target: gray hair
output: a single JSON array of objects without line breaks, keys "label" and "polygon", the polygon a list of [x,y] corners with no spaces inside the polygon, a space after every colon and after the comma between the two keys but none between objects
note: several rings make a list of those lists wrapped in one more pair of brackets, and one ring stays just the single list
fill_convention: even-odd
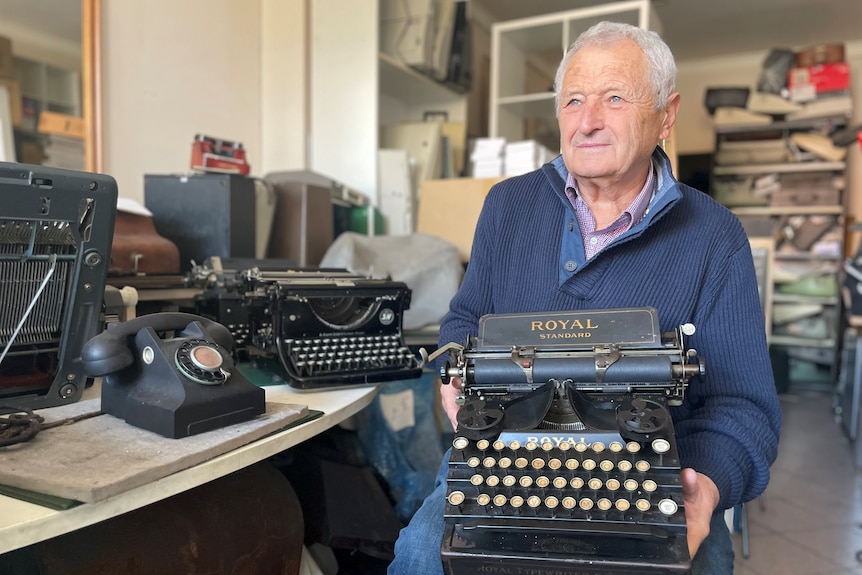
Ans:
[{"label": "gray hair", "polygon": [[651,84],[654,97],[654,106],[656,110],[662,109],[675,88],[676,65],[670,49],[657,33],[623,23],[604,21],[593,26],[581,34],[566,52],[557,70],[554,83],[555,99],[555,114],[559,114],[559,101],[563,78],[571,58],[582,48],[593,46],[604,46],[628,39],[632,40],[643,50],[648,66],[648,79]]}]

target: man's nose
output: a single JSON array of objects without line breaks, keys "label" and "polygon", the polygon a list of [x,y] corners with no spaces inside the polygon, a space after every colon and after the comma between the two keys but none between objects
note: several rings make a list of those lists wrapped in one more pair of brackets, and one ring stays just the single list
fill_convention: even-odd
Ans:
[{"label": "man's nose", "polygon": [[593,100],[588,100],[582,104],[579,129],[580,133],[588,134],[603,128],[604,122],[604,117],[603,108],[600,102]]}]

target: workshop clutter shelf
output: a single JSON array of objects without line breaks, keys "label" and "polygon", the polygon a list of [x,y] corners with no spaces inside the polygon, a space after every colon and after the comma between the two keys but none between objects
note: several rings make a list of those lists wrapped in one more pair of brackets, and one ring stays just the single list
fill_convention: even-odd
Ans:
[{"label": "workshop clutter shelf", "polygon": [[770,346],[779,348],[790,357],[821,365],[834,365],[839,344],[841,312],[839,290],[845,224],[844,191],[845,149],[833,145],[831,136],[846,127],[849,118],[844,115],[752,125],[717,126],[711,194],[737,214],[750,237],[772,237],[775,242],[772,298],[767,304],[772,318]]}]

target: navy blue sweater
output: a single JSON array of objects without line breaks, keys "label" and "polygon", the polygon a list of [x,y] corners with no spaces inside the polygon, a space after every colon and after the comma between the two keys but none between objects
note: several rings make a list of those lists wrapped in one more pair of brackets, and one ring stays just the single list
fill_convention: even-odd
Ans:
[{"label": "navy blue sweater", "polygon": [[777,454],[781,414],[770,363],[750,244],[736,216],[705,194],[674,180],[667,158],[658,148],[653,157],[657,168],[658,186],[644,219],[587,262],[575,213],[565,194],[565,168],[560,157],[536,171],[498,183],[488,192],[476,229],[470,261],[462,285],[441,325],[440,342],[464,342],[477,331],[478,319],[485,314],[651,306],[657,308],[662,331],[670,331],[685,323],[693,323],[698,331],[686,341],[706,361],[706,376],[692,378],[683,405],[672,409],[681,463],[711,477],[720,491],[720,510],[757,497],[767,487],[770,466]]}]

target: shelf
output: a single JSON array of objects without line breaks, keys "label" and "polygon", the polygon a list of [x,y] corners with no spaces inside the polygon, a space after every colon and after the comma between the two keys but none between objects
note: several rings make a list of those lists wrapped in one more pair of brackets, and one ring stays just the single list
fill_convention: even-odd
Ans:
[{"label": "shelf", "polygon": [[713,174],[717,176],[750,175],[773,173],[793,173],[823,171],[837,171],[844,170],[846,166],[846,162],[801,162],[797,163],[783,163],[751,165],[723,166],[717,166],[713,168]]},{"label": "shelf", "polygon": [[830,348],[836,347],[836,340],[832,338],[820,339],[796,337],[796,336],[779,335],[773,334],[770,340],[770,345],[793,347]]},{"label": "shelf", "polygon": [[450,102],[454,99],[462,98],[463,94],[408,66],[385,53],[379,53],[380,92],[398,100],[434,103],[441,103]]},{"label": "shelf", "polygon": [[809,206],[754,206],[730,208],[737,216],[771,216],[794,215],[844,215],[844,210],[843,206],[835,205]]},{"label": "shelf", "polygon": [[750,132],[759,132],[778,131],[798,129],[810,129],[815,128],[826,129],[847,124],[850,119],[849,115],[828,115],[818,118],[813,118],[785,121],[779,121],[766,124],[752,124],[725,126],[716,126],[715,131],[717,135],[732,134]]},{"label": "shelf", "polygon": [[833,305],[837,305],[840,299],[836,296],[811,296],[792,294],[787,294],[775,291],[773,293],[773,303],[803,303],[810,304]]},{"label": "shelf", "polygon": [[780,260],[811,261],[833,261],[838,262],[843,261],[844,255],[822,254],[808,252],[790,253],[786,253],[776,252],[773,259]]},{"label": "shelf", "polygon": [[503,97],[499,98],[498,103],[500,107],[511,113],[523,118],[544,117],[554,113],[554,107],[555,95],[553,91],[515,96]]}]

